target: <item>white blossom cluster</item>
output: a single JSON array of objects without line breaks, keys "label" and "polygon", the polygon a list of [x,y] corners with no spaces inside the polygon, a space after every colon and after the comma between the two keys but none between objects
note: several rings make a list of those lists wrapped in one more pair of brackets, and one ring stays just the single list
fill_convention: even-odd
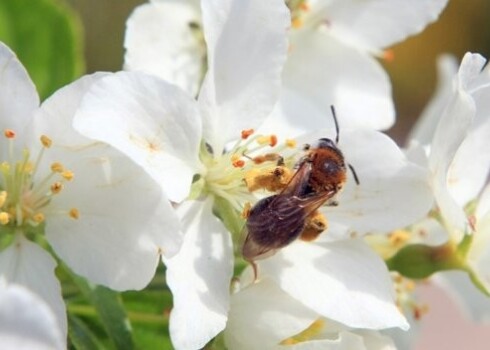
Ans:
[{"label": "white blossom cluster", "polygon": [[[457,294],[449,270],[458,270],[472,279],[456,284],[482,296],[490,291],[490,186],[486,186],[490,167],[490,72],[482,55],[467,53],[459,65],[447,56],[440,60],[440,89],[411,133],[409,146],[401,148],[383,132],[396,122],[390,80],[378,60],[389,55],[388,47],[421,31],[441,14],[448,0],[288,0],[153,0],[136,8],[127,22],[124,71],[88,75],[59,90],[40,105],[33,83],[12,50],[0,44],[0,243],[0,343],[15,348],[65,349],[68,322],[60,285],[55,275],[56,263],[46,246],[72,270],[92,282],[120,291],[142,289],[150,282],[161,259],[166,268],[166,281],[174,296],[169,328],[175,349],[199,349],[218,336],[228,349],[396,349],[396,342],[383,331],[392,328],[409,329],[416,309],[399,285],[403,268],[394,257],[406,247],[417,244],[448,255],[434,271],[441,282]],[[334,139],[336,132],[329,110],[334,105],[340,126],[339,148],[360,179],[357,185],[350,171],[336,206],[323,206],[320,210],[328,222],[328,229],[313,241],[296,240],[267,259],[257,261],[258,277],[254,280],[250,266],[235,276],[234,265],[244,263],[239,254],[240,238],[231,226],[242,225],[241,211],[271,193],[249,190],[245,178],[262,167],[252,159],[277,152],[290,160],[303,154],[302,145],[326,137]],[[490,309],[480,296],[467,301],[483,303],[472,307],[482,315]],[[242,132],[254,129],[249,138]]]}]

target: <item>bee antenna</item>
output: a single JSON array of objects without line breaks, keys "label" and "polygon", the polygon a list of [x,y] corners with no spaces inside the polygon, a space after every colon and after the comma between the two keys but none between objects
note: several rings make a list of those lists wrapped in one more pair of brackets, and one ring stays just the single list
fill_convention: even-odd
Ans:
[{"label": "bee antenna", "polygon": [[352,174],[357,185],[360,185],[360,182],[356,172],[354,168],[351,164],[348,164],[348,166]]},{"label": "bee antenna", "polygon": [[339,140],[339,126],[338,121],[336,115],[335,108],[332,104],[331,107],[330,105],[331,111],[335,125],[336,134],[335,143],[338,144]]}]

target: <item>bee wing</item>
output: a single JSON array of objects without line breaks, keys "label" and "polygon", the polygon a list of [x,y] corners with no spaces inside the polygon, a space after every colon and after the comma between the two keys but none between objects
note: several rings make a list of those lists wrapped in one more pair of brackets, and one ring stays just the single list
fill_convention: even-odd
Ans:
[{"label": "bee wing", "polygon": [[336,191],[330,191],[328,192],[323,192],[319,194],[313,194],[307,197],[299,198],[300,202],[299,206],[303,208],[305,214],[305,218],[322,206],[328,200],[335,196]]},{"label": "bee wing", "polygon": [[242,255],[246,260],[251,261],[265,258],[274,254],[276,250],[287,245],[297,238],[304,228],[306,216],[304,207],[301,204],[305,201],[295,196],[287,196],[281,194],[265,198],[258,202],[251,212],[242,232],[243,242],[242,249]]},{"label": "bee wing", "polygon": [[305,189],[308,184],[309,179],[312,169],[312,165],[310,161],[305,159],[301,161],[298,169],[284,189],[280,194],[288,195],[293,196],[301,196]]}]

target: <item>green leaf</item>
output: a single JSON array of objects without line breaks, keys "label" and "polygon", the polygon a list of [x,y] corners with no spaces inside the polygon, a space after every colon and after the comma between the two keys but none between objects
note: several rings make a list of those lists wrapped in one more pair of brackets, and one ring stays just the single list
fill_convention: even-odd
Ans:
[{"label": "green leaf", "polygon": [[104,349],[104,346],[98,341],[96,337],[87,325],[79,318],[69,314],[68,317],[68,336],[71,343],[77,350],[95,350]]},{"label": "green leaf", "polygon": [[35,84],[42,99],[46,98],[60,87],[69,83],[82,74],[84,69],[84,63],[82,51],[82,37],[81,23],[77,15],[72,11],[60,0],[9,0],[0,2],[0,40],[6,43],[17,55],[28,71]]},{"label": "green leaf", "polygon": [[118,293],[107,288],[90,284],[80,277],[72,275],[74,280],[82,292],[94,307],[101,323],[102,323],[109,337],[112,341],[117,349],[126,350],[134,349],[132,334],[132,330],[123,305],[122,299]]}]

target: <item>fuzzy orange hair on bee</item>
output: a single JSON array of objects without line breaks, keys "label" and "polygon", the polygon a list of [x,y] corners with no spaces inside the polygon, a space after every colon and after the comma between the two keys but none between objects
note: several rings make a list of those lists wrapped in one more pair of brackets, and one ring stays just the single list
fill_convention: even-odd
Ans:
[{"label": "fuzzy orange hair on bee", "polygon": [[[331,108],[336,130],[335,142],[328,138],[320,138],[315,145],[305,147],[305,156],[301,158],[296,167],[296,171],[289,182],[281,192],[259,200],[250,210],[243,231],[245,237],[242,247],[242,254],[245,260],[251,263],[254,269],[255,277],[257,277],[256,265],[254,261],[266,258],[273,255],[280,249],[288,245],[301,236],[308,226],[320,226],[319,233],[326,227],[326,220],[318,219],[318,209],[323,205],[337,205],[335,197],[342,189],[347,179],[346,172],[348,166],[352,172],[355,182],[360,183],[352,165],[346,163],[343,154],[337,145],[339,141],[339,128],[334,107]],[[308,225],[314,216],[317,224]],[[313,239],[309,230],[307,241]]]}]

